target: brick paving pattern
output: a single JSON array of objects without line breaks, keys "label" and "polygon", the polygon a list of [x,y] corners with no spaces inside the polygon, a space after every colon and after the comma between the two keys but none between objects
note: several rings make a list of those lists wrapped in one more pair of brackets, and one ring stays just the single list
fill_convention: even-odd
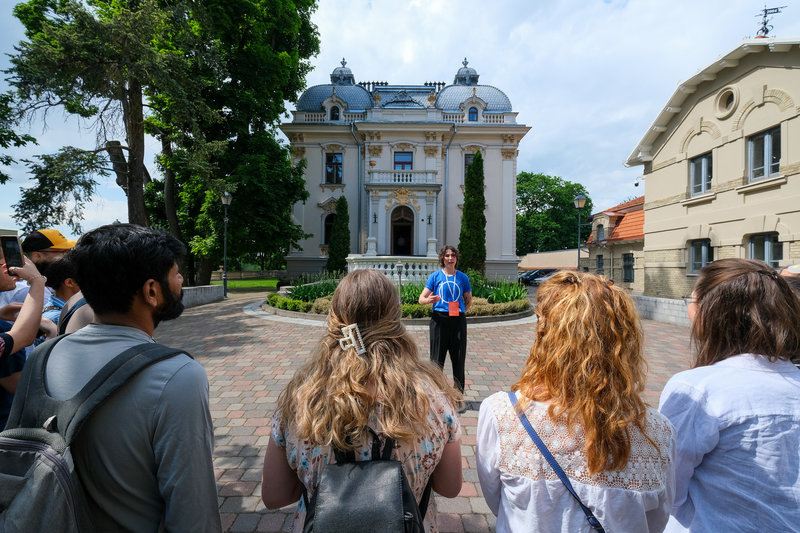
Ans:
[{"label": "brick paving pattern", "polygon": [[[276,532],[289,530],[294,506],[275,511],[268,511],[261,502],[261,473],[264,452],[269,438],[269,423],[279,395],[299,365],[308,359],[323,333],[324,323],[307,320],[295,321],[258,312],[257,306],[265,296],[250,294],[186,310],[179,319],[161,324],[155,336],[159,342],[187,350],[206,368],[209,378],[211,411],[215,428],[214,466],[218,484],[218,501],[224,530],[232,532]],[[507,390],[519,375],[533,340],[534,322],[529,318],[512,322],[469,325],[465,399],[470,409],[461,417],[464,434],[462,444],[464,484],[459,496],[453,499],[437,498],[439,528],[444,532],[494,532],[495,519],[483,499],[477,477],[474,448],[477,428],[477,410],[482,399],[499,390]],[[644,320],[645,348],[649,369],[645,400],[656,407],[660,392],[670,375],[689,367],[688,327]],[[428,354],[428,326],[410,326],[410,330],[418,342],[423,358]],[[444,370],[451,376],[448,359]]]}]

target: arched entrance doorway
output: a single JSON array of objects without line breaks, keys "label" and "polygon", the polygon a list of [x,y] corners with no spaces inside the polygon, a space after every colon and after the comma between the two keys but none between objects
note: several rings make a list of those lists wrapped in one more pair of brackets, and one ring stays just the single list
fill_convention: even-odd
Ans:
[{"label": "arched entrance doorway", "polygon": [[406,206],[400,206],[393,210],[391,218],[391,240],[392,246],[391,255],[413,255],[413,245],[414,215],[412,210]]}]

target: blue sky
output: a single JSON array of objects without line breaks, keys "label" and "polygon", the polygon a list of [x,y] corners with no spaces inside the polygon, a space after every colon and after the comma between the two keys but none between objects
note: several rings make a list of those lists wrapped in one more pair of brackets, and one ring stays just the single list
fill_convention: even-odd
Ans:
[{"label": "blue sky", "polygon": [[[344,56],[357,81],[387,81],[394,84],[420,84],[426,81],[451,81],[465,56],[480,75],[480,83],[497,86],[508,95],[520,121],[532,128],[519,147],[518,171],[543,172],[585,185],[598,211],[644,193],[633,185],[642,168],[626,168],[622,164],[680,83],[738,45],[743,38],[755,36],[759,25],[758,11],[765,6],[762,0],[496,0],[490,3],[480,0],[322,0],[313,18],[320,31],[321,53],[311,61],[316,66],[307,80],[309,86],[328,82],[330,73]],[[48,116],[45,130],[40,119],[32,122],[29,131],[40,143],[11,153],[19,157],[52,152],[66,143],[92,149],[95,143],[94,134],[77,121],[56,112]],[[110,179],[102,180],[98,198],[87,209],[84,230],[127,217],[124,193]],[[0,228],[15,228],[12,207],[29,178],[24,164],[5,168],[14,180],[0,187]],[[800,0],[783,0],[784,12],[772,18],[774,37],[800,37]],[[14,2],[1,2],[0,13],[0,51],[8,54],[23,36],[21,26],[10,14]],[[152,163],[158,143],[151,143],[147,159],[152,174],[157,174]],[[8,65],[5,55],[0,60],[3,67]]]}]

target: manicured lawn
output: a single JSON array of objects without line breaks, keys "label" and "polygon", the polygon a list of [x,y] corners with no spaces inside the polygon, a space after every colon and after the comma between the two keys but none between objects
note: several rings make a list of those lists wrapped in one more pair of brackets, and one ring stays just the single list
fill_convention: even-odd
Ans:
[{"label": "manicured lawn", "polygon": [[[278,279],[253,279],[251,280],[228,280],[227,285],[230,290],[230,288],[239,289],[239,288],[246,289],[274,289],[277,287]],[[222,281],[212,281],[211,285],[222,285]]]}]

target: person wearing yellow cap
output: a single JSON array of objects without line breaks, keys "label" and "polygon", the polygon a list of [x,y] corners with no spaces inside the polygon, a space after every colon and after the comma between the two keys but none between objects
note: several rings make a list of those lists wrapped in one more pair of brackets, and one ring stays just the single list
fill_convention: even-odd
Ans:
[{"label": "person wearing yellow cap", "polygon": [[40,273],[45,276],[47,275],[46,271],[48,266],[62,256],[67,251],[71,249],[76,245],[76,241],[66,239],[58,230],[52,229],[42,229],[33,231],[26,236],[22,242],[22,248],[24,252],[36,266]]}]

